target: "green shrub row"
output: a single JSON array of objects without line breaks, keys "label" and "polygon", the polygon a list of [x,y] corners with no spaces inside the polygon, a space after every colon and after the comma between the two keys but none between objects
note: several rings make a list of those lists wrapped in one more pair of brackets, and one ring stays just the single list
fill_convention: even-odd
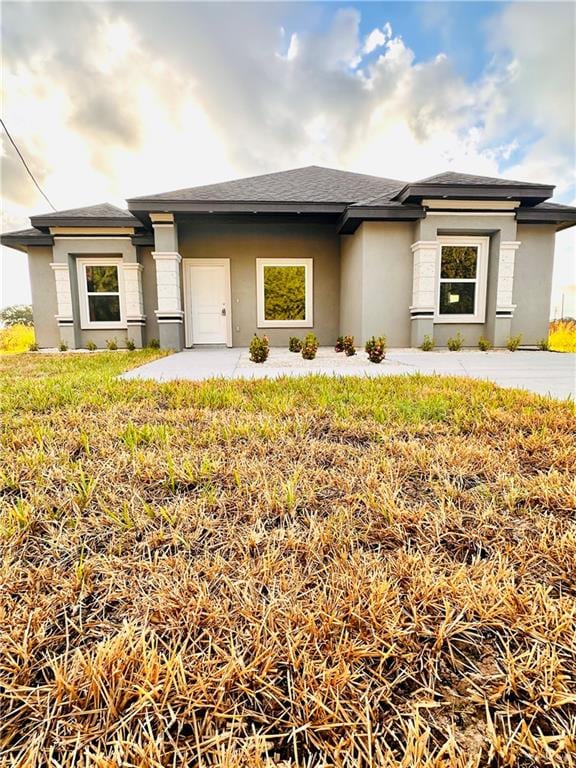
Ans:
[{"label": "green shrub row", "polygon": [[[111,351],[119,350],[117,339],[116,338],[106,339],[106,348]],[[128,337],[125,339],[125,348],[130,351],[134,351],[136,347],[134,340]],[[85,349],[92,352],[98,349],[97,345],[94,341],[90,340],[85,343]],[[160,343],[158,339],[153,338],[148,342],[148,347],[154,349],[160,349]],[[58,347],[59,351],[64,352],[68,351],[69,347],[65,341],[61,340]],[[34,343],[29,346],[29,350],[34,352],[39,351],[38,343]]]},{"label": "green shrub row", "polygon": [[[449,351],[457,351],[461,350],[465,340],[459,331],[455,336],[451,337],[447,340],[446,345]],[[506,348],[510,351],[516,351],[521,344],[522,334],[518,334],[509,337],[506,343]],[[435,347],[434,339],[428,335],[425,335],[422,343],[419,348],[424,351],[432,351]],[[480,351],[489,351],[493,346],[491,342],[482,335],[478,341],[478,347]],[[538,344],[539,348],[543,350],[547,349],[547,342],[543,339]]]}]

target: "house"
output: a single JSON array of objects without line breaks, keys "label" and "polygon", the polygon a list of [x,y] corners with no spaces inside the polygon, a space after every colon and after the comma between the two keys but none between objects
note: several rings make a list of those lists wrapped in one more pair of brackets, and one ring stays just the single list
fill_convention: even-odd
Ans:
[{"label": "house", "polygon": [[2,244],[28,252],[36,333],[39,347],[56,347],[62,339],[70,348],[82,348],[91,340],[101,347],[112,337],[121,345],[128,336],[140,347],[157,337],[162,347],[177,349],[204,344],[246,346],[255,332],[268,334],[271,345],[287,345],[290,336],[313,331],[323,345],[332,345],[339,334],[353,334],[360,343],[373,334],[386,334],[391,347],[419,346],[427,334],[440,345],[459,331],[466,346],[476,345],[481,336],[502,347],[510,335],[521,333],[525,344],[532,345],[547,334],[556,231],[576,224],[576,208],[550,203],[554,186],[447,172],[412,183],[313,166],[130,199],[126,210],[105,204],[30,217],[32,228],[2,235]]}]

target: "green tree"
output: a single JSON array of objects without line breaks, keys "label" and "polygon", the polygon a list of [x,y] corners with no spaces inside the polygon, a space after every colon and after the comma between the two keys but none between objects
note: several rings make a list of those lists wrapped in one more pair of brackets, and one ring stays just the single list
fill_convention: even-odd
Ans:
[{"label": "green tree", "polygon": [[32,307],[29,305],[12,305],[0,310],[0,323],[7,327],[11,327],[16,325],[33,326],[33,318]]}]

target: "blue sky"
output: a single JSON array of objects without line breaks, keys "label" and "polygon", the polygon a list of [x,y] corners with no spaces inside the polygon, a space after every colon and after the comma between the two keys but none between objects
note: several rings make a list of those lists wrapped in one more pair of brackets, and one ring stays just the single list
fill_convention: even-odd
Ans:
[{"label": "blue sky", "polygon": [[[3,116],[46,192],[58,209],[107,201],[121,205],[130,196],[316,163],[410,181],[448,169],[555,184],[558,202],[575,203],[575,4],[550,2],[236,3],[3,3]],[[3,137],[2,179],[3,230],[26,227],[30,216],[47,207],[26,176],[14,152]],[[3,248],[0,304],[30,300],[25,257]],[[569,231],[558,236],[553,302],[564,292],[570,310],[576,314],[573,234]]]}]

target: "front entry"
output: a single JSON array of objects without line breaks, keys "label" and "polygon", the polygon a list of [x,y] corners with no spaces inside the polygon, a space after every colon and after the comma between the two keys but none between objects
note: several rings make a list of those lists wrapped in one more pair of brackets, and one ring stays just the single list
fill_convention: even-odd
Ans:
[{"label": "front entry", "polygon": [[230,290],[230,264],[228,259],[183,259],[186,323],[186,346],[206,344],[223,344],[231,346]]}]

